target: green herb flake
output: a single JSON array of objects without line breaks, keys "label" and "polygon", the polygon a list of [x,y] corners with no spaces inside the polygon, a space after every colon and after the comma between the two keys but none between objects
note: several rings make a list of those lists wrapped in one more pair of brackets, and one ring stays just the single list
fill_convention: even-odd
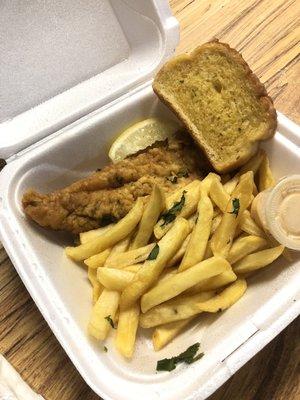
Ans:
[{"label": "green herb flake", "polygon": [[194,358],[185,360],[185,361],[187,364],[191,364],[201,359],[204,355],[203,351],[202,353],[200,353],[196,356]]},{"label": "green herb flake", "polygon": [[185,195],[186,191],[184,190],[181,197],[180,201],[174,203],[173,205],[166,213],[162,214],[161,218],[163,219],[163,223],[161,224],[161,228],[162,227],[170,223],[175,220],[176,216],[182,209],[185,203]]},{"label": "green herb flake", "polygon": [[176,215],[172,213],[168,213],[168,212],[162,215],[163,223],[162,222],[161,227],[163,227],[168,224],[172,222],[176,219]]},{"label": "green herb flake", "polygon": [[159,253],[159,251],[160,249],[158,244],[156,244],[151,251],[148,257],[147,256],[147,260],[155,260],[157,257]]},{"label": "green herb flake", "polygon": [[204,356],[204,353],[200,353],[196,355],[199,349],[200,345],[200,343],[195,343],[195,344],[189,347],[183,352],[177,356],[173,357],[169,359],[166,358],[158,361],[157,364],[156,370],[159,371],[171,371],[175,369],[178,363],[182,363],[183,362],[189,364],[191,364],[200,359]]},{"label": "green herb flake", "polygon": [[238,198],[234,198],[232,201],[233,211],[229,212],[232,214],[235,214],[236,218],[237,217],[239,212],[240,206],[240,202]]},{"label": "green herb flake", "polygon": [[111,315],[106,316],[105,318],[114,330],[115,328],[116,330],[115,324],[114,326],[114,321],[112,320]]},{"label": "green herb flake", "polygon": [[107,347],[105,346],[103,346],[103,351],[107,353],[108,351]]},{"label": "green herb flake", "polygon": [[171,371],[175,369],[176,367],[176,365],[175,358],[168,359],[167,358],[160,360],[157,363],[156,371]]}]

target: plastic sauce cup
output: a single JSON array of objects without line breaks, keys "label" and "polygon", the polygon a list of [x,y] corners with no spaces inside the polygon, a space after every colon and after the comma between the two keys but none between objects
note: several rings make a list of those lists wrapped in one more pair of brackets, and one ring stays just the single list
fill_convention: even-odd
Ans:
[{"label": "plastic sauce cup", "polygon": [[256,223],[262,227],[266,232],[271,234],[277,241],[286,247],[295,250],[300,250],[300,175],[291,175],[283,178],[277,183],[275,187],[266,190],[258,194],[253,201],[251,209],[251,214]]}]

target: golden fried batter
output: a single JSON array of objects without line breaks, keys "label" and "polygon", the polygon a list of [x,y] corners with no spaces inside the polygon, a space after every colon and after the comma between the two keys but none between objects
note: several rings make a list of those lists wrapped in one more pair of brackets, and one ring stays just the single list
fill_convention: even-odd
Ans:
[{"label": "golden fried batter", "polygon": [[30,190],[25,193],[22,200],[23,207],[26,214],[41,226],[57,230],[65,230],[76,234],[85,231],[96,228],[123,217],[131,208],[136,199],[141,196],[145,196],[151,193],[152,188],[155,183],[168,192],[175,190],[180,187],[185,185],[200,175],[200,171],[206,166],[203,158],[188,139],[181,136],[178,136],[168,142],[159,143],[137,154],[115,164],[110,164],[99,171],[65,188],[46,195]]}]

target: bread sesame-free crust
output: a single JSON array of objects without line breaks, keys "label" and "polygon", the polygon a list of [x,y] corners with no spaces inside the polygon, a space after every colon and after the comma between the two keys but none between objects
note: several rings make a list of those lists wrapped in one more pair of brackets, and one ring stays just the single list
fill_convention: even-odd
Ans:
[{"label": "bread sesame-free crust", "polygon": [[[160,70],[155,77],[153,85],[153,90],[158,96],[177,116],[185,125],[197,144],[203,150],[214,169],[221,173],[228,172],[246,163],[256,152],[258,148],[258,142],[269,138],[273,136],[275,132],[277,124],[277,118],[272,99],[268,95],[264,86],[252,71],[239,52],[232,48],[227,44],[214,40],[198,47],[189,54],[185,54],[177,56],[167,62]],[[192,127],[192,123],[190,119],[186,117],[183,109],[169,98],[161,87],[161,80],[166,72],[172,71],[173,67],[181,63],[192,61],[208,49],[219,51],[229,57],[242,67],[245,73],[245,77],[249,82],[255,96],[259,101],[263,109],[267,116],[267,125],[265,131],[261,132],[254,137],[252,141],[248,140],[238,160],[225,160],[218,161],[214,159],[212,150]]]}]

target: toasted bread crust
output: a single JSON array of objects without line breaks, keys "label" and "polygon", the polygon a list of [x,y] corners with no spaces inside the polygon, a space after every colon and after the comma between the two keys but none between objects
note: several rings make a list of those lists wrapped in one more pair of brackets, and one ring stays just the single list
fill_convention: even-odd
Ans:
[{"label": "toasted bread crust", "polygon": [[[268,95],[264,85],[260,81],[250,68],[239,52],[231,47],[226,43],[222,43],[217,40],[213,40],[198,47],[188,54],[176,56],[166,63],[157,74],[153,83],[153,90],[157,95],[177,116],[185,125],[199,147],[203,150],[214,169],[221,173],[225,173],[235,169],[248,161],[256,152],[258,148],[258,142],[269,138],[273,136],[276,130],[277,124],[277,118],[276,111],[274,107],[272,99]],[[200,141],[198,135],[194,131],[188,118],[186,118],[180,107],[170,101],[160,89],[159,84],[160,77],[167,71],[172,70],[173,66],[179,63],[189,62],[208,49],[213,49],[224,53],[238,64],[244,69],[246,79],[250,82],[254,94],[261,104],[267,115],[268,124],[266,130],[253,140],[251,144],[249,143],[241,157],[233,162],[220,165],[214,161],[210,155],[210,148]]]}]

